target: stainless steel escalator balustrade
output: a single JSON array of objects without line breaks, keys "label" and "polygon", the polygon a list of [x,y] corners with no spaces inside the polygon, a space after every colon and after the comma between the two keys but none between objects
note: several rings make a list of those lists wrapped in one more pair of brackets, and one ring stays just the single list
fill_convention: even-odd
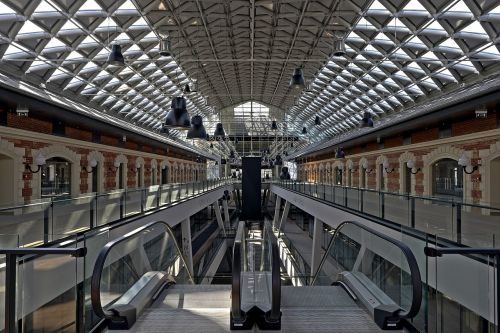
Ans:
[{"label": "stainless steel escalator balustrade", "polygon": [[108,327],[112,329],[129,329],[141,314],[160,294],[165,287],[176,282],[186,282],[193,283],[193,279],[188,269],[180,247],[171,228],[166,222],[159,221],[148,224],[106,244],[100,252],[95,263],[91,281],[91,300],[93,312],[108,322]]},{"label": "stainless steel escalator balustrade", "polygon": [[360,300],[372,315],[378,326],[384,329],[400,329],[419,313],[422,301],[422,284],[420,272],[415,256],[409,247],[401,241],[374,230],[361,223],[353,221],[347,221],[341,223],[335,230],[317,270],[312,279],[312,285],[327,285],[334,284],[343,286],[348,293]]},{"label": "stainless steel escalator balustrade", "polygon": [[255,323],[260,329],[277,330],[281,329],[281,313],[280,309],[281,299],[281,282],[279,249],[275,238],[272,232],[270,224],[266,223],[261,231],[261,238],[247,238],[250,234],[242,220],[238,226],[233,250],[231,304],[230,320],[231,328],[235,330],[242,329],[246,330],[252,328]]}]

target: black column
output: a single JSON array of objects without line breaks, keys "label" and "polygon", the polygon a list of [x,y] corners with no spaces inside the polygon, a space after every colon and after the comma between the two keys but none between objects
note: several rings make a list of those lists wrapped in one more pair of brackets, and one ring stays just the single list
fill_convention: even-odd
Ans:
[{"label": "black column", "polygon": [[247,220],[259,220],[262,218],[261,213],[261,157],[242,157],[242,219]]}]

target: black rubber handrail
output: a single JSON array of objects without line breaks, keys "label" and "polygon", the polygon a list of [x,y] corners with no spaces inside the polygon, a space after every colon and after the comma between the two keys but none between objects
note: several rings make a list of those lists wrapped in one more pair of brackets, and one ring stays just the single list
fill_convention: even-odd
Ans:
[{"label": "black rubber handrail", "polygon": [[265,225],[265,230],[264,237],[267,233],[271,247],[270,246],[271,254],[271,282],[272,288],[271,309],[269,313],[268,320],[275,322],[280,320],[281,316],[280,306],[281,304],[281,275],[280,262],[281,262],[277,240],[273,233],[271,223],[267,222]]},{"label": "black rubber handrail", "polygon": [[329,243],[325,253],[312,279],[311,285],[315,285],[314,284],[325,262],[336,239],[343,227],[349,224],[352,224],[373,234],[398,247],[406,258],[410,272],[412,291],[412,302],[410,308],[406,311],[401,310],[397,315],[401,318],[412,318],[416,316],[420,309],[422,301],[422,284],[420,272],[415,256],[409,247],[403,242],[390,237],[364,225],[364,224],[354,221],[344,221],[337,227]]},{"label": "black rubber handrail", "polygon": [[102,274],[107,257],[113,247],[128,240],[147,229],[158,225],[162,225],[171,238],[178,252],[187,273],[190,282],[194,284],[194,281],[189,270],[184,257],[173,232],[169,225],[163,221],[156,221],[143,226],[125,235],[107,243],[100,252],[96,260],[91,280],[91,300],[93,311],[101,318],[111,319],[115,317],[114,312],[104,310],[101,303],[100,290]]},{"label": "black rubber handrail", "polygon": [[244,221],[240,221],[238,227],[235,238],[233,247],[232,270],[231,306],[232,317],[237,321],[244,321],[244,314],[241,308],[241,272],[243,267],[241,257],[242,259],[242,254],[246,256],[245,245],[246,230]]}]

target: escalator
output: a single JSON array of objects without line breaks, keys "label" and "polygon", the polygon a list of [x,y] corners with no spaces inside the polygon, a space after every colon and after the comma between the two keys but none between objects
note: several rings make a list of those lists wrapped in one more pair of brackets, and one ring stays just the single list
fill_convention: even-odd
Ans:
[{"label": "escalator", "polygon": [[414,329],[411,322],[419,313],[422,301],[422,281],[417,261],[413,253],[405,243],[389,235],[384,234],[372,229],[361,223],[353,221],[347,221],[342,223],[335,229],[317,270],[312,279],[311,286],[324,286],[331,285],[345,290],[349,296],[368,311],[377,325],[382,329]]},{"label": "escalator", "polygon": [[278,246],[269,223],[258,222],[248,223],[241,221],[237,230],[233,250],[230,326],[232,330],[247,330],[252,328],[255,324],[262,330],[270,329],[278,331],[281,327],[281,314],[280,310],[281,298],[281,287],[280,262]]},{"label": "escalator", "polygon": [[249,222],[239,221],[233,248],[231,284],[194,284],[172,231],[165,222],[151,223],[110,242],[102,249],[95,264],[91,287],[92,306],[95,313],[105,320],[108,329],[128,329],[132,327],[134,332],[166,331],[171,332],[201,331],[206,332],[228,332],[232,330],[252,330],[256,325],[259,330],[306,331],[324,332],[347,331],[373,332],[411,328],[411,321],[419,312],[422,296],[422,285],[415,257],[405,244],[356,222],[346,222],[339,225],[332,237],[318,269],[307,286],[281,286],[281,267],[280,250],[276,236],[269,222]]}]

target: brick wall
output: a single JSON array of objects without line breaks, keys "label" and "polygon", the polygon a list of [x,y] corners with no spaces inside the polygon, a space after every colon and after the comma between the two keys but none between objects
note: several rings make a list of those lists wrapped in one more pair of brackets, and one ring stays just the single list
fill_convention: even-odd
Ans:
[{"label": "brick wall", "polygon": [[13,113],[7,113],[7,126],[20,129],[27,130],[40,133],[48,134],[52,134],[52,124],[50,121],[37,119],[29,117],[20,117]]}]

